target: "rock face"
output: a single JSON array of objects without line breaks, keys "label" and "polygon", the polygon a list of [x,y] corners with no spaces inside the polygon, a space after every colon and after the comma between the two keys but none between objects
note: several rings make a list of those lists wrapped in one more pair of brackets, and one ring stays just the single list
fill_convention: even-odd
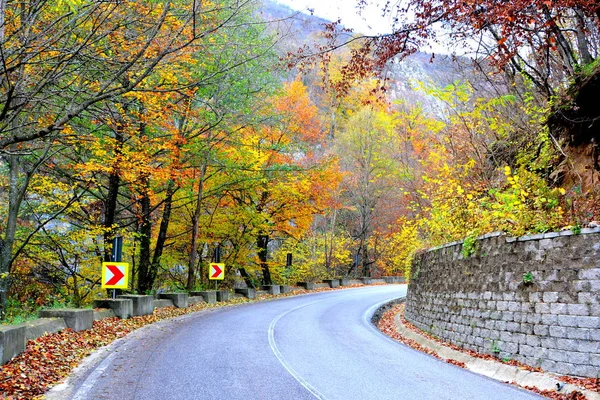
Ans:
[{"label": "rock face", "polygon": [[590,72],[585,72],[577,76],[566,92],[559,96],[558,100],[554,103],[548,121],[548,126],[553,136],[561,139],[563,150],[567,155],[556,168],[553,177],[564,187],[581,184],[582,190],[585,194],[597,184],[600,171],[600,109],[598,105],[598,93],[600,93],[600,67],[598,66]]},{"label": "rock face", "polygon": [[427,251],[416,257],[412,267],[412,275],[406,302],[405,318],[423,331],[430,332],[444,340],[468,349],[512,359],[552,372],[596,378],[600,367],[600,229],[582,229],[581,234],[575,235],[571,231],[513,238],[502,236],[487,237],[478,240],[475,253],[468,257],[464,256],[460,242]]},{"label": "rock face", "polygon": [[598,108],[598,94],[600,91],[600,68],[597,67],[591,72],[579,75],[570,86],[566,93],[559,97],[559,100],[552,106],[552,113],[548,119],[548,123],[554,134],[565,137],[571,144],[575,145],[588,144],[594,139],[600,138],[600,108]]}]

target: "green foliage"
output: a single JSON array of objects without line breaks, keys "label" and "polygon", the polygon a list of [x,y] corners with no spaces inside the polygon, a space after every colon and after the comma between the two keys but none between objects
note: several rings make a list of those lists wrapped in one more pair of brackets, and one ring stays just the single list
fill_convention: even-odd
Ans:
[{"label": "green foliage", "polygon": [[526,272],[528,273],[523,274],[523,276],[522,280],[524,284],[528,285],[533,283],[533,274],[530,272]]},{"label": "green foliage", "polygon": [[498,354],[502,351],[501,350],[497,342],[497,341],[493,340],[491,344],[491,348],[490,349],[493,354]]},{"label": "green foliage", "polygon": [[5,316],[5,320],[1,322],[4,324],[18,324],[32,320],[38,318],[38,311],[40,307],[31,301],[21,302],[15,299],[9,298],[7,301]]},{"label": "green foliage", "polygon": [[467,258],[471,256],[476,253],[477,249],[478,241],[476,232],[472,232],[463,240],[462,247],[462,254],[464,258]]}]

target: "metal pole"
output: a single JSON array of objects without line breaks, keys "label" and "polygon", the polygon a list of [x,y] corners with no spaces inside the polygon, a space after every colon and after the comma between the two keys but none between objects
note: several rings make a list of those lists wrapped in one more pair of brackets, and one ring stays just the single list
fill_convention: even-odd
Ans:
[{"label": "metal pole", "polygon": [[[122,253],[123,239],[121,236],[117,236],[113,239],[112,248],[112,252],[111,257],[113,262],[122,262]],[[113,289],[112,296],[113,300],[116,299],[116,289]]]},{"label": "metal pole", "polygon": [[122,260],[122,255],[123,239],[121,236],[117,236],[113,239],[112,252],[112,261],[115,262],[121,262]]},{"label": "metal pole", "polygon": [[217,246],[214,253],[215,263],[220,263],[221,255],[221,250],[220,245],[217,245]]}]

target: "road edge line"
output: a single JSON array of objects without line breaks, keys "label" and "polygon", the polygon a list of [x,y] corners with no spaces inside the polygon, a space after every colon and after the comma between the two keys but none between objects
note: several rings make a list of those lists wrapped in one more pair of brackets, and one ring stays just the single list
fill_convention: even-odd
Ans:
[{"label": "road edge line", "polygon": [[322,400],[327,399],[315,388],[298,373],[293,368],[287,361],[280,351],[276,343],[274,333],[277,322],[286,315],[294,311],[325,300],[324,298],[323,300],[314,301],[283,312],[273,319],[269,326],[267,333],[269,345],[273,353],[280,363],[296,381],[308,391],[316,398]]}]

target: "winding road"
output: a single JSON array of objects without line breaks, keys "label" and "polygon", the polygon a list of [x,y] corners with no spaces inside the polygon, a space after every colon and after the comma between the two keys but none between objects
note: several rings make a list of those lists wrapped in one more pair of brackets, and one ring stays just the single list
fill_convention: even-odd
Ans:
[{"label": "winding road", "polygon": [[537,395],[486,378],[430,357],[389,339],[374,328],[369,321],[378,305],[406,294],[406,285],[387,285],[366,287],[318,293],[232,307],[218,308],[159,323],[140,329],[91,357],[67,382],[49,393],[47,399],[145,399],[447,399],[496,399],[501,400],[540,399]]}]

